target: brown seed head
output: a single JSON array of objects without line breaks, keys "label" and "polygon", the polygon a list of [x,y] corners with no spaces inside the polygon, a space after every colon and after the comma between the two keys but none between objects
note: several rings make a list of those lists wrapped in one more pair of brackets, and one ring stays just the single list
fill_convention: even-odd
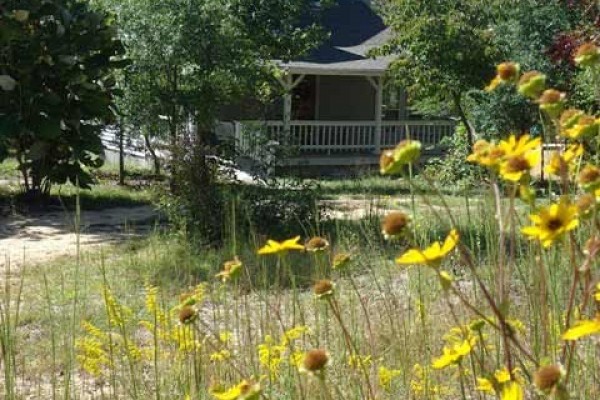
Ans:
[{"label": "brown seed head", "polygon": [[592,165],[586,165],[581,171],[578,177],[579,184],[586,185],[592,184],[596,182],[600,179],[600,168]]},{"label": "brown seed head", "polygon": [[333,290],[334,286],[332,282],[329,280],[319,280],[314,284],[313,289],[315,295],[320,296],[324,296],[330,294]]},{"label": "brown seed head", "polygon": [[576,51],[574,55],[575,58],[591,55],[597,54],[598,52],[598,48],[595,44],[591,42],[587,42],[579,46]]},{"label": "brown seed head", "polygon": [[518,65],[513,62],[503,62],[497,66],[497,74],[503,81],[514,79],[517,77],[519,70]]},{"label": "brown seed head", "polygon": [[552,104],[560,102],[564,97],[564,94],[554,89],[548,89],[544,91],[542,95],[537,101],[541,104]]},{"label": "brown seed head", "polygon": [[518,156],[511,157],[507,162],[507,168],[506,168],[508,172],[513,173],[530,170],[530,167],[529,162],[522,156],[518,155]]},{"label": "brown seed head", "polygon": [[402,233],[408,224],[410,220],[408,216],[401,212],[392,212],[386,216],[382,222],[382,232],[387,236],[396,236]]},{"label": "brown seed head", "polygon": [[329,242],[324,238],[316,236],[317,237],[312,237],[305,245],[306,250],[315,252],[316,251],[322,251],[328,248],[329,246]]},{"label": "brown seed head", "polygon": [[322,349],[314,349],[308,351],[305,355],[303,365],[306,370],[311,372],[315,372],[323,370],[326,366],[329,360],[329,356],[326,350]]},{"label": "brown seed head", "polygon": [[382,170],[386,170],[394,161],[393,155],[393,151],[389,150],[388,150],[381,152],[380,161],[380,169]]},{"label": "brown seed head", "polygon": [[192,322],[196,318],[197,314],[196,310],[192,307],[190,306],[185,306],[180,310],[179,315],[179,319],[182,324],[187,324]]},{"label": "brown seed head", "polygon": [[543,392],[548,391],[558,384],[561,378],[563,373],[561,367],[558,365],[554,364],[541,367],[535,372],[534,377],[534,383],[537,388]]},{"label": "brown seed head", "polygon": [[545,224],[546,228],[551,231],[556,231],[558,230],[564,226],[564,222],[561,218],[553,217],[555,218],[550,218]]},{"label": "brown seed head", "polygon": [[245,394],[247,394],[250,390],[252,386],[253,385],[249,382],[243,382],[240,386],[240,391],[242,395]]},{"label": "brown seed head", "polygon": [[577,201],[576,204],[578,211],[581,214],[586,214],[596,203],[596,199],[594,195],[587,193],[580,196]]}]

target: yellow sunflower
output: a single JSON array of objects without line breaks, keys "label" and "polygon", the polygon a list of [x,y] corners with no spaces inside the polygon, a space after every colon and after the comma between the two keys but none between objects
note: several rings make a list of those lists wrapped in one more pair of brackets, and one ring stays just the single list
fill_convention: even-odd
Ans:
[{"label": "yellow sunflower", "polygon": [[562,337],[563,340],[572,341],[580,339],[580,338],[600,333],[600,314],[597,314],[594,320],[582,320],[578,322],[572,327],[565,332]]},{"label": "yellow sunflower", "polygon": [[592,137],[598,134],[600,127],[600,119],[597,119],[592,116],[588,115],[583,115],[578,118],[576,123],[568,129],[561,130],[561,135],[569,139],[573,139],[574,140],[586,137]]},{"label": "yellow sunflower", "polygon": [[422,264],[434,267],[438,267],[441,262],[456,246],[459,240],[459,235],[456,229],[452,229],[442,245],[440,242],[435,242],[424,250],[418,249],[410,249],[395,260],[397,264],[402,265]]},{"label": "yellow sunflower", "polygon": [[524,176],[528,175],[532,168],[539,164],[541,156],[541,152],[533,150],[523,154],[516,154],[506,158],[500,165],[500,169],[499,172],[501,177],[505,180],[511,182],[519,182]]},{"label": "yellow sunflower", "polygon": [[564,233],[576,228],[579,223],[577,206],[573,204],[566,198],[562,198],[559,202],[543,208],[536,214],[529,215],[533,225],[522,228],[522,233],[531,238],[529,239],[536,239],[540,241],[544,247],[548,247],[558,238]]},{"label": "yellow sunflower", "polygon": [[284,253],[290,250],[297,250],[301,251],[305,249],[303,245],[298,243],[300,239],[300,235],[282,242],[278,242],[273,240],[268,240],[266,245],[258,250],[258,254],[261,255],[277,254]]},{"label": "yellow sunflower", "polygon": [[541,144],[541,138],[534,138],[532,139],[530,135],[526,134],[517,138],[514,134],[505,140],[500,141],[498,145],[500,149],[502,149],[507,157],[525,154],[533,150],[538,150]]},{"label": "yellow sunflower", "polygon": [[567,169],[572,172],[578,159],[582,155],[584,150],[582,144],[574,144],[570,146],[561,154],[558,152],[554,152],[551,157],[549,164],[544,168],[545,172],[551,175],[561,176],[564,170]]},{"label": "yellow sunflower", "polygon": [[494,143],[490,143],[485,140],[481,139],[476,142],[473,146],[473,152],[467,157],[467,161],[478,164],[482,166],[490,168],[495,169],[504,156],[506,152]]},{"label": "yellow sunflower", "polygon": [[243,380],[237,385],[229,389],[212,388],[210,392],[213,397],[218,400],[255,400],[259,398],[261,391],[261,384],[252,380]]},{"label": "yellow sunflower", "polygon": [[528,134],[517,137],[512,135],[498,144],[498,150],[502,155],[499,172],[503,179],[512,182],[519,182],[532,168],[538,164],[541,156],[540,147],[541,141],[540,137],[532,139]]},{"label": "yellow sunflower", "polygon": [[518,383],[514,381],[506,382],[502,387],[500,398],[502,400],[524,400],[524,392],[522,386]]},{"label": "yellow sunflower", "polygon": [[234,256],[233,260],[227,261],[223,264],[223,270],[216,274],[215,277],[219,279],[223,282],[226,282],[232,279],[237,277],[241,271],[243,264],[238,257],[239,256]]},{"label": "yellow sunflower", "polygon": [[435,369],[442,369],[447,367],[453,365],[460,363],[464,357],[470,353],[477,342],[477,337],[468,337],[470,338],[455,343],[450,346],[452,347],[445,346],[443,349],[443,354],[437,358],[433,361],[432,366]]}]

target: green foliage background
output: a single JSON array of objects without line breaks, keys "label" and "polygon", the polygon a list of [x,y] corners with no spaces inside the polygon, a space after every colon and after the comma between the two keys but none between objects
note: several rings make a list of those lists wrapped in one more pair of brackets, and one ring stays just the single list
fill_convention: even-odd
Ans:
[{"label": "green foliage background", "polygon": [[0,72],[17,82],[13,90],[4,90],[0,99],[0,160],[14,151],[27,190],[48,194],[52,184],[61,184],[68,181],[87,187],[93,182],[88,169],[102,165],[102,144],[98,135],[103,125],[113,119],[112,105],[116,82],[110,71],[125,64],[121,57],[124,51],[106,14],[91,10],[86,3],[66,0],[36,1],[10,1],[4,1],[0,11]]}]

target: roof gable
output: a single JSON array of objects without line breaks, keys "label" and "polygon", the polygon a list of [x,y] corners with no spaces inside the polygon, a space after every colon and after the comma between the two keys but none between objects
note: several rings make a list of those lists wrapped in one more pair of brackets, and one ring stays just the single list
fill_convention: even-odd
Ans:
[{"label": "roof gable", "polygon": [[386,57],[368,58],[367,54],[369,50],[385,43],[389,35],[389,31],[381,18],[371,7],[360,0],[338,0],[336,4],[323,13],[320,23],[326,31],[330,33],[329,38],[305,57],[299,60],[280,64],[284,68],[292,73],[315,74],[380,75],[384,73],[393,57]]}]

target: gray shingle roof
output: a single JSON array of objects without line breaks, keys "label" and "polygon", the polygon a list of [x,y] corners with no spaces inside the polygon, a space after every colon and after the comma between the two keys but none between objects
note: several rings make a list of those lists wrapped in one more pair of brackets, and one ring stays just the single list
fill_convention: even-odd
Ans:
[{"label": "gray shingle roof", "polygon": [[369,50],[385,43],[389,36],[390,32],[381,19],[367,4],[359,0],[339,0],[337,4],[324,13],[321,24],[330,33],[330,37],[320,46],[303,59],[281,64],[282,67],[292,73],[304,74],[367,75],[379,75],[383,74],[394,57],[384,57],[370,58],[365,55]]}]

